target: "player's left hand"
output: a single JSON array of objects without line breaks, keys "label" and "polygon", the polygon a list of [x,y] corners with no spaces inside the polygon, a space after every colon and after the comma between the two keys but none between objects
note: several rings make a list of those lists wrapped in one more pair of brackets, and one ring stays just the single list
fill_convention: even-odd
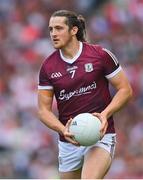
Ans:
[{"label": "player's left hand", "polygon": [[99,119],[101,122],[101,127],[100,131],[101,133],[101,137],[103,137],[106,132],[108,126],[108,122],[106,116],[103,115],[105,114],[99,113],[95,113],[97,112],[93,113],[92,114],[98,118],[99,118]]}]

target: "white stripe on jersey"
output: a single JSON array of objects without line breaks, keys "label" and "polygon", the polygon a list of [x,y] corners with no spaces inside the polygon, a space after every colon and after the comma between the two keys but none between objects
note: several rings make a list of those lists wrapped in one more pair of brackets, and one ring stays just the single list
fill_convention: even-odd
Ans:
[{"label": "white stripe on jersey", "polygon": [[123,69],[122,68],[120,65],[116,70],[109,74],[105,76],[108,80],[109,79],[113,77],[119,72]]},{"label": "white stripe on jersey", "polygon": [[38,89],[41,90],[39,89],[44,90],[44,89],[47,90],[52,90],[53,88],[53,86],[42,86],[38,85]]},{"label": "white stripe on jersey", "polygon": [[119,64],[117,59],[113,53],[109,50],[105,48],[102,49],[105,51],[110,55],[114,62],[116,66]]}]

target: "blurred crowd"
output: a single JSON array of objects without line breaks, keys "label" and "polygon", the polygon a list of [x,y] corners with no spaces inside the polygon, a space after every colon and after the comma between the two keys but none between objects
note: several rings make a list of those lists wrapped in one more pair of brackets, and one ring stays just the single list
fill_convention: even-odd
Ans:
[{"label": "blurred crowd", "polygon": [[[88,38],[90,42],[99,44],[110,50],[115,54],[123,68],[124,68],[133,88],[134,94],[133,98],[129,105],[115,115],[115,123],[117,134],[117,147],[115,157],[107,178],[143,178],[143,111],[142,113],[143,105],[143,0],[119,0],[107,1],[85,0],[22,0],[0,0],[0,178],[53,178],[59,178],[57,167],[57,134],[48,128],[39,121],[37,114],[37,89],[39,68],[43,60],[54,51],[49,37],[48,26],[48,21],[51,14],[56,10],[63,9],[74,10],[81,14],[86,18]],[[52,107],[57,116],[56,101]],[[111,87],[111,92],[114,92]]]}]

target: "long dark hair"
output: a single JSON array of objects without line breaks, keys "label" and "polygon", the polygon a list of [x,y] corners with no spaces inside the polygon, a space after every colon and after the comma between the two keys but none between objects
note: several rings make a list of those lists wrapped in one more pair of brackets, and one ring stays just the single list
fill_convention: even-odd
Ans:
[{"label": "long dark hair", "polygon": [[75,12],[66,10],[61,10],[54,12],[51,17],[61,16],[62,17],[66,17],[66,22],[65,22],[69,27],[69,29],[71,29],[75,26],[79,27],[78,28],[78,31],[76,35],[76,36],[78,40],[83,42],[86,41],[86,36],[85,38],[86,34],[85,21],[85,20],[82,15],[77,15]]}]

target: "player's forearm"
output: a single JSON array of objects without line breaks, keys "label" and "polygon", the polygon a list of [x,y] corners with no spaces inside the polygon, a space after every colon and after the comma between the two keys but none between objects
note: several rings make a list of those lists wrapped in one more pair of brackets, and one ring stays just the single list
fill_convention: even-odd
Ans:
[{"label": "player's forearm", "polygon": [[53,130],[61,134],[62,136],[65,128],[65,127],[57,118],[51,111],[46,110],[42,110],[40,111],[39,112],[39,117],[42,122],[48,127]]},{"label": "player's forearm", "polygon": [[104,110],[103,112],[102,110],[102,114],[103,114],[108,118],[114,114],[114,113],[118,111],[129,101],[132,96],[132,92],[131,88],[127,88],[129,89],[121,89],[117,91],[117,92],[110,103]]}]

